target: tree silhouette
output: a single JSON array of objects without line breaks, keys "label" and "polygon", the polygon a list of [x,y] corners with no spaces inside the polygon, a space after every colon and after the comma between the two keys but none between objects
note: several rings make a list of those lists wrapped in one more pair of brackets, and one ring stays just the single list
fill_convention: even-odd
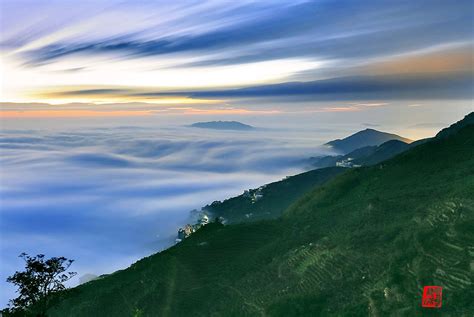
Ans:
[{"label": "tree silhouette", "polygon": [[63,257],[53,257],[47,260],[43,254],[32,257],[25,253],[21,253],[19,257],[25,261],[25,271],[16,271],[13,275],[8,277],[7,281],[17,286],[19,295],[18,297],[10,301],[10,308],[4,312],[10,315],[19,315],[46,316],[46,311],[50,304],[54,294],[65,289],[64,283],[76,275],[76,272],[66,272],[74,261]]}]

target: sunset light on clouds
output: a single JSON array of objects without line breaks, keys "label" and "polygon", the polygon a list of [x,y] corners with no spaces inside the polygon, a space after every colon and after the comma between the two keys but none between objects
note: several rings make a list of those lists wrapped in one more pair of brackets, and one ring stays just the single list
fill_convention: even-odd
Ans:
[{"label": "sunset light on clouds", "polygon": [[[378,81],[377,88],[385,91],[375,97],[380,100],[397,98],[386,91],[394,91],[400,98],[418,100],[431,98],[430,90],[441,85],[447,90],[443,94],[468,99],[472,96],[471,80],[473,64],[472,19],[469,1],[458,1],[456,5],[441,1],[403,2],[383,7],[384,15],[375,14],[382,5],[376,1],[344,1],[335,3],[330,1],[253,2],[203,1],[184,1],[171,4],[165,1],[148,1],[137,3],[133,1],[84,1],[79,7],[72,1],[5,1],[1,3],[2,21],[1,57],[2,87],[2,102],[41,102],[53,104],[89,103],[92,111],[100,103],[146,102],[163,105],[182,104],[229,104],[242,96],[234,95],[237,89],[247,88],[253,97],[290,96],[296,108],[301,96],[313,95],[315,99],[373,100],[373,96],[363,92],[373,87],[373,80]],[[280,91],[268,92],[265,87],[272,84],[282,84]],[[302,91],[292,86],[295,81],[309,86]],[[345,20],[344,12],[354,12],[352,21]],[[91,115],[72,109],[69,115]],[[47,112],[30,112],[30,116],[45,116]],[[346,83],[348,79],[359,81],[357,85]],[[272,109],[290,112],[295,109]],[[59,115],[57,108],[50,116]],[[6,113],[3,118],[16,116]],[[415,9],[424,6],[422,11]]]}]

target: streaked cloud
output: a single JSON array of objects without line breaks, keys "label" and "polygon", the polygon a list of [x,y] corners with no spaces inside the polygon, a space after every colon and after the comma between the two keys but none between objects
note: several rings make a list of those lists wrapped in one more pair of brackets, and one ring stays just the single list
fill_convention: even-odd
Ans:
[{"label": "streaked cloud", "polygon": [[381,102],[377,103],[357,103],[353,104],[354,106],[359,107],[381,107],[389,105],[389,103]]},{"label": "streaked cloud", "polygon": [[441,130],[441,129],[450,125],[450,124],[439,122],[430,122],[428,123],[419,123],[411,126],[408,128],[414,128],[429,129],[433,129],[433,128]]},{"label": "streaked cloud", "polygon": [[363,126],[366,127],[373,128],[381,126],[379,125],[381,124],[369,123],[362,123]]},{"label": "streaked cloud", "polygon": [[0,111],[0,119],[15,118],[49,118],[86,117],[118,117],[123,116],[127,117],[134,116],[146,116],[154,113],[151,111],[136,110],[134,111],[123,111],[119,110],[109,111],[87,110],[38,110],[16,111],[12,110],[8,111]]},{"label": "streaked cloud", "polygon": [[[434,76],[430,74],[407,74],[380,76],[354,76],[304,82],[291,82],[269,85],[255,86],[247,88],[225,90],[181,92],[181,94],[195,98],[231,98],[281,96],[309,96],[314,100],[369,100],[392,99],[412,99],[417,100],[437,98],[446,99],[468,99],[473,96],[471,71],[457,73],[445,73]],[[157,96],[162,95],[158,91]]]},{"label": "streaked cloud", "polygon": [[434,77],[436,73],[459,72],[468,72],[474,68],[474,47],[472,45],[463,45],[453,48],[441,49],[433,51],[417,53],[419,52],[390,57],[383,61],[373,63],[365,67],[365,71],[370,74],[376,75],[391,74],[428,74],[433,73]]},{"label": "streaked cloud", "polygon": [[[289,2],[263,1],[189,1],[172,3],[168,1],[120,1],[108,0],[74,3],[74,10],[70,10],[70,2],[40,1],[30,2],[6,0],[2,2],[3,19],[0,44],[2,49],[1,65],[6,79],[2,84],[3,100],[15,102],[41,100],[52,102],[55,97],[41,92],[55,90],[62,86],[77,87],[88,86],[89,93],[76,91],[75,101],[108,102],[111,97],[143,99],[145,95],[124,96],[119,91],[98,91],[133,85],[136,89],[162,93],[169,91],[222,90],[298,81],[311,82],[330,79],[341,82],[346,77],[383,76],[396,75],[407,83],[395,85],[404,98],[413,90],[421,90],[422,84],[410,79],[411,75],[419,75],[422,82],[429,73],[433,81],[444,79],[450,74],[472,73],[473,5],[471,1],[377,1],[293,1]],[[376,85],[369,85],[377,95]],[[435,89],[427,84],[424,90]],[[349,11],[352,18],[346,19]]]},{"label": "streaked cloud", "polygon": [[[70,118],[93,117],[136,117],[160,115],[206,115],[210,116],[215,115],[266,115],[283,113],[283,111],[276,109],[255,109],[236,107],[211,100],[209,103],[201,102],[178,102],[172,98],[169,103],[165,99],[158,103],[131,102],[111,103],[71,103],[59,104],[37,103],[0,103],[0,119],[37,118]],[[188,105],[194,103],[197,105],[192,106]]]}]

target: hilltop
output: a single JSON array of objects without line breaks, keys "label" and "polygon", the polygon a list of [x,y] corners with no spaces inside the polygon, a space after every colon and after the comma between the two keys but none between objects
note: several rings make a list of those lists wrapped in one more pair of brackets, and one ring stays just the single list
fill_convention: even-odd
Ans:
[{"label": "hilltop", "polygon": [[393,157],[411,148],[413,143],[409,144],[398,140],[390,140],[378,146],[366,146],[355,150],[345,155],[314,157],[309,159],[309,164],[316,168],[320,168],[334,166],[353,167],[371,165],[376,164]]},{"label": "hilltop", "polygon": [[191,125],[191,127],[200,128],[212,129],[221,130],[250,130],[255,129],[254,127],[240,122],[234,121],[212,121],[208,122],[198,122]]},{"label": "hilltop", "polygon": [[455,123],[449,127],[442,129],[438,134],[437,132],[436,138],[441,138],[448,137],[449,135],[457,133],[458,131],[467,126],[472,125],[474,124],[474,112],[471,112],[471,113],[467,115],[461,120]]},{"label": "hilltop", "polygon": [[411,143],[412,140],[402,137],[398,135],[379,131],[372,129],[365,129],[349,136],[343,139],[339,139],[331,141],[324,145],[329,146],[335,150],[343,154],[346,154],[360,148],[368,146],[377,146],[391,140],[397,140],[401,141],[405,143]]},{"label": "hilltop", "polygon": [[[256,315],[284,316],[353,315],[419,315],[426,313],[438,313],[447,316],[466,316],[474,311],[472,269],[474,258],[474,179],[467,175],[474,175],[474,125],[467,124],[442,138],[435,138],[408,150],[387,161],[371,166],[348,170],[305,193],[276,219],[224,226],[219,223],[208,224],[187,239],[169,249],[141,260],[129,268],[95,280],[65,292],[61,301],[49,311],[49,316],[198,316],[221,315],[227,316]],[[428,311],[420,307],[422,290],[424,285],[439,285],[443,287],[443,307],[435,311]]]}]

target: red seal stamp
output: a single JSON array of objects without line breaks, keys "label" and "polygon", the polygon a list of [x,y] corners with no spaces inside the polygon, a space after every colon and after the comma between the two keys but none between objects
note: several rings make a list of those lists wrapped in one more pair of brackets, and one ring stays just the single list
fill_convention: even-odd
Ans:
[{"label": "red seal stamp", "polygon": [[442,287],[438,286],[424,286],[422,300],[422,307],[431,308],[440,308],[442,304]]}]

